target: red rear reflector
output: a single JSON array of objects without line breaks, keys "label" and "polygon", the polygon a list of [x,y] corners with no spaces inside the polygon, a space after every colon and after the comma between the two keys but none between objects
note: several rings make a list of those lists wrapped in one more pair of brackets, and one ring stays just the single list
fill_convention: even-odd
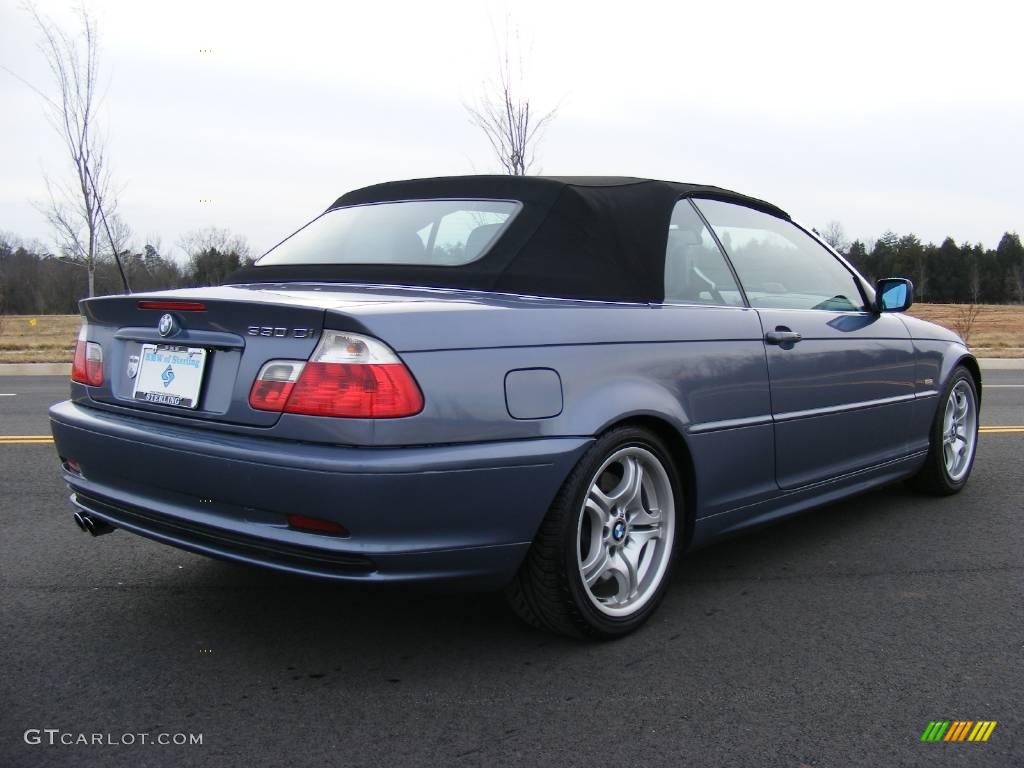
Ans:
[{"label": "red rear reflector", "polygon": [[283,381],[262,381],[255,381],[249,396],[249,404],[253,409],[278,412],[282,411],[295,385],[291,382]]},{"label": "red rear reflector", "polygon": [[249,394],[249,404],[253,409],[277,412],[282,411],[305,365],[305,361],[274,360],[263,365],[258,374]]},{"label": "red rear reflector", "polygon": [[392,418],[410,416],[420,412],[423,407],[422,394],[403,363],[372,364],[319,363],[311,362],[306,365],[285,406],[285,412],[308,415],[357,418]]},{"label": "red rear reflector", "polygon": [[207,308],[205,304],[199,302],[156,300],[141,300],[137,302],[138,309],[172,311],[206,311]]},{"label": "red rear reflector", "polygon": [[342,536],[348,536],[349,532],[345,527],[333,521],[299,515],[288,515],[287,520],[289,527],[305,531],[326,534],[330,534]]}]

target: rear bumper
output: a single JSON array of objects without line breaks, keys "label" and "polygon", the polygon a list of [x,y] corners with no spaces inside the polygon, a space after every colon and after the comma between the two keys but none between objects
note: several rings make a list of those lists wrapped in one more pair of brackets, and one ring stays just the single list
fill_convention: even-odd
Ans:
[{"label": "rear bumper", "polygon": [[[560,438],[412,448],[356,448],[294,442],[158,423],[84,407],[69,401],[51,407],[51,424],[59,456],[79,462],[81,473],[63,472],[75,505],[117,527],[194,552],[294,573],[344,580],[373,581],[471,579],[483,585],[501,584],[512,577],[561,483],[590,442],[589,438]],[[293,513],[336,521],[351,532],[343,538],[288,529],[285,517]]]}]

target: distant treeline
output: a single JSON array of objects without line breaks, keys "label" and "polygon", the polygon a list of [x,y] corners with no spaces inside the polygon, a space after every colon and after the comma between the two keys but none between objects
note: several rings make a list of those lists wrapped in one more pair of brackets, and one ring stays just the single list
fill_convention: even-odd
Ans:
[{"label": "distant treeline", "polygon": [[[0,234],[0,314],[77,314],[79,300],[88,295],[87,269],[84,264],[54,256],[39,244],[25,244],[13,237]],[[128,250],[120,253],[121,263],[133,292],[221,284],[233,271],[252,262],[245,240],[224,231],[211,228],[186,235],[180,244],[189,256],[184,266],[176,260],[159,252],[159,245],[147,244],[139,251]],[[95,267],[95,293],[99,295],[123,293],[122,279],[113,258],[107,256],[97,260]]]},{"label": "distant treeline", "polygon": [[860,240],[841,250],[855,267],[871,280],[889,276],[910,278],[915,284],[915,300],[919,302],[976,304],[983,303],[1024,303],[1024,248],[1018,235],[1014,233],[1004,233],[996,249],[985,249],[982,245],[956,244],[952,238],[946,238],[941,245],[924,244],[914,235],[901,236],[888,232],[878,239],[869,250]]},{"label": "distant treeline", "polygon": [[[940,245],[924,244],[914,235],[898,236],[890,231],[873,243],[870,249],[860,240],[839,249],[870,280],[892,276],[908,277],[915,283],[915,299],[920,302],[951,303],[1024,303],[1024,249],[1018,234],[1005,233],[994,250],[979,245],[957,244],[949,237]],[[87,295],[87,270],[83,265],[52,256],[39,244],[24,244],[13,237],[0,234],[0,314],[77,314],[77,301]],[[133,292],[221,284],[230,273],[252,261],[245,240],[221,230],[208,229],[184,237],[180,245],[190,255],[185,266],[159,252],[159,245],[147,244],[140,250],[121,253],[121,260]],[[96,294],[122,293],[122,281],[113,259],[107,257],[96,262]]]}]

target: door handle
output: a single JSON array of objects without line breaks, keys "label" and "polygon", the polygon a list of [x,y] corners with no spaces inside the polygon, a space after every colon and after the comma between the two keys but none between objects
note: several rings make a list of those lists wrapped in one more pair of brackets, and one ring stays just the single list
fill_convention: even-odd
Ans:
[{"label": "door handle", "polygon": [[765,336],[765,341],[770,344],[781,345],[794,344],[802,340],[802,335],[783,326],[781,326],[772,331],[767,332]]}]

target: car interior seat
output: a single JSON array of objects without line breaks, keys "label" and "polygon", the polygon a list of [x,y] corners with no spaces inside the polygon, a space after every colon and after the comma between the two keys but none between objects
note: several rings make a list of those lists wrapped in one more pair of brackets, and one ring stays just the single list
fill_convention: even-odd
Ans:
[{"label": "car interior seat", "polygon": [[495,236],[502,226],[502,223],[496,223],[477,226],[470,234],[466,241],[465,252],[467,258],[472,259],[477,258]]},{"label": "car interior seat", "polygon": [[666,256],[665,287],[665,299],[685,301],[699,301],[700,290],[703,285],[702,281],[696,280],[694,271],[700,251],[703,247],[700,234],[694,230],[674,229],[669,232]]},{"label": "car interior seat", "polygon": [[384,234],[376,243],[374,260],[384,263],[393,263],[397,264],[408,263],[415,264],[425,262],[425,247],[423,242],[415,232],[409,232],[398,229]]}]

